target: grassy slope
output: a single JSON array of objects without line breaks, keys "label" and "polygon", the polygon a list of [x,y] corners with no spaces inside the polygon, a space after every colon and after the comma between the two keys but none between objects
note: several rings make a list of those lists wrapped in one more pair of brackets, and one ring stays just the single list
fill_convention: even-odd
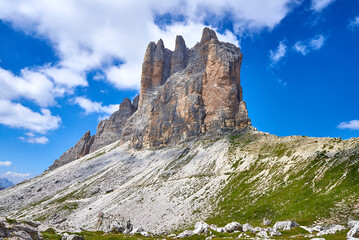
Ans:
[{"label": "grassy slope", "polygon": [[[248,222],[259,224],[265,216],[273,221],[291,219],[295,220],[304,225],[310,224],[319,219],[325,222],[347,223],[348,217],[358,218],[357,212],[353,211],[358,204],[359,196],[359,139],[352,139],[350,143],[334,139],[320,139],[320,141],[306,137],[294,137],[288,141],[283,141],[279,138],[262,141],[265,136],[236,136],[230,138],[229,157],[232,161],[234,170],[240,166],[243,161],[242,157],[253,153],[257,150],[257,158],[245,171],[236,171],[231,175],[230,179],[217,198],[217,208],[208,220],[209,223],[214,223],[222,226],[231,220],[235,220],[243,223]],[[298,147],[304,144],[317,144],[322,150],[306,158],[299,156]],[[283,174],[285,167],[279,158],[291,159],[291,167],[287,174]],[[336,152],[334,156],[327,157],[326,151]]]}]

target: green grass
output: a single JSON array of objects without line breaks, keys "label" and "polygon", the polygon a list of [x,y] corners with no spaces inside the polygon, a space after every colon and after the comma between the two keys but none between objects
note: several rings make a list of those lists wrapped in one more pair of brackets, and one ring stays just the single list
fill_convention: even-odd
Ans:
[{"label": "green grass", "polygon": [[52,228],[51,228],[47,230],[40,233],[43,235],[44,240],[61,240],[62,238],[62,236],[57,234],[55,230]]},{"label": "green grass", "polygon": [[5,218],[7,223],[12,224],[13,224],[17,223],[17,221],[13,219],[7,218],[8,217]]},{"label": "green grass", "polygon": [[[344,157],[345,161],[339,161],[339,159],[326,157],[325,151],[317,153],[317,156],[307,160],[304,164],[296,166],[296,169],[291,169],[289,177],[285,183],[284,177],[281,173],[281,165],[274,163],[274,166],[268,166],[260,161],[266,157],[276,158],[291,155],[291,148],[284,144],[275,144],[271,145],[264,145],[261,149],[256,162],[252,165],[250,169],[239,173],[233,173],[213,204],[218,204],[212,216],[207,219],[207,222],[222,226],[231,221],[237,221],[242,223],[249,222],[257,225],[261,223],[262,219],[265,217],[274,221],[292,219],[303,225],[313,224],[316,219],[329,218],[334,216],[342,221],[337,223],[345,223],[348,218],[348,212],[351,207],[359,198],[359,166],[358,155],[354,154],[350,156]],[[253,138],[247,139],[243,138],[230,138],[231,145],[230,150],[234,152],[236,149],[252,143]],[[269,182],[263,183],[261,178],[255,178],[262,170],[268,170],[273,177]],[[266,184],[272,187],[261,191],[255,191]],[[231,168],[237,168],[239,163],[235,161]],[[328,170],[323,172],[320,170],[328,166]],[[341,201],[341,207],[337,206]],[[340,180],[336,186],[335,183]],[[339,215],[343,212],[343,216]]]}]

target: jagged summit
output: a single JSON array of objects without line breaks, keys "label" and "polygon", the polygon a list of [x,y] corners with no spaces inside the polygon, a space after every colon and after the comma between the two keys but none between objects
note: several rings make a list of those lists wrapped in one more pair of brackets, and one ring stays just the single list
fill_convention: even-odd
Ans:
[{"label": "jagged summit", "polygon": [[118,140],[123,143],[128,142],[135,148],[152,147],[161,147],[186,141],[206,135],[211,136],[218,136],[235,131],[241,131],[249,128],[251,124],[243,97],[240,79],[240,71],[242,56],[239,48],[232,44],[220,42],[212,29],[204,28],[201,39],[193,48],[188,49],[182,36],[176,36],[175,51],[168,50],[161,38],[157,43],[150,42],[145,53],[142,68],[140,96],[136,97],[133,102],[125,98],[116,112],[107,120],[101,121],[98,126],[96,135],[90,137],[90,133],[86,134],[76,145],[61,156],[50,169],[60,166],[101,148]]},{"label": "jagged summit", "polygon": [[203,35],[202,33],[201,43],[204,43],[212,39],[218,40],[216,33],[211,29],[206,27],[206,28],[203,29]]}]

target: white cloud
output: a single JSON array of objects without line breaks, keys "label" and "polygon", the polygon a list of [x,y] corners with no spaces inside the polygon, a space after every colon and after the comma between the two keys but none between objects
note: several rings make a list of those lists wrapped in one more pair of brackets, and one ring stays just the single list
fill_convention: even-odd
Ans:
[{"label": "white cloud", "polygon": [[0,166],[6,166],[7,167],[12,165],[12,162],[8,161],[0,161]]},{"label": "white cloud", "polygon": [[85,110],[85,114],[96,113],[106,114],[106,116],[109,115],[118,110],[119,106],[120,105],[116,104],[105,106],[102,105],[102,102],[94,102],[84,97],[77,97],[74,99],[74,103],[79,105],[79,106]]},{"label": "white cloud", "polygon": [[287,51],[287,47],[284,43],[284,41],[281,41],[275,51],[271,50],[269,56],[272,63],[272,65],[277,63],[286,55]]},{"label": "white cloud", "polygon": [[31,136],[27,137],[20,137],[18,138],[24,142],[33,143],[42,144],[46,144],[50,141],[49,140],[48,138],[44,136],[39,136],[41,137],[37,136],[36,137],[34,136]]},{"label": "white cloud", "polygon": [[[53,78],[55,84],[63,84],[67,86],[86,86],[84,76],[87,71],[100,68],[106,75],[106,79],[116,87],[122,89],[139,89],[140,83],[141,66],[145,50],[148,42],[163,38],[166,46],[173,48],[176,34],[182,34],[190,48],[198,41],[205,21],[214,26],[223,19],[227,19],[229,14],[234,23],[236,33],[256,32],[265,29],[272,29],[291,11],[298,1],[294,0],[254,0],[250,1],[242,0],[229,0],[225,1],[209,0],[184,0],[164,1],[154,0],[142,1],[138,0],[126,1],[94,0],[90,2],[69,0],[56,1],[38,0],[1,0],[0,5],[0,18],[29,33],[39,35],[51,41],[60,59],[55,68],[51,68],[40,72]],[[155,14],[166,14],[183,15],[186,21],[168,26],[164,29],[157,26],[154,22]],[[232,33],[228,32],[218,38],[238,44],[237,40]],[[120,59],[123,64],[119,66],[111,64],[112,59]]]},{"label": "white cloud", "polygon": [[294,50],[302,54],[302,55],[306,55],[309,51],[307,45],[301,41],[297,41],[299,42],[296,42],[294,46]]},{"label": "white cloud", "polygon": [[310,51],[314,50],[318,50],[323,47],[324,44],[326,39],[323,35],[316,35],[316,36],[310,39],[303,41],[298,41],[294,44],[293,48],[295,51],[304,55],[308,54]]},{"label": "white cloud", "polygon": [[325,37],[322,35],[318,35],[316,36],[312,39],[311,39],[309,43],[310,47],[314,50],[318,50],[324,45]]},{"label": "white cloud", "polygon": [[26,98],[32,100],[41,106],[47,106],[55,104],[55,97],[60,93],[55,90],[54,84],[44,75],[38,72],[34,72],[28,69],[22,69],[20,76],[15,76],[10,72],[6,70],[0,68],[0,99],[7,99],[11,100],[13,99]]},{"label": "white cloud", "polygon": [[354,120],[347,122],[343,122],[338,125],[337,127],[340,129],[358,130],[359,130],[359,120]]},{"label": "white cloud", "polygon": [[32,131],[40,133],[45,133],[50,130],[57,129],[61,121],[61,117],[51,115],[51,112],[47,109],[41,109],[40,112],[35,112],[28,108],[18,103],[14,103],[7,100],[0,100],[0,123],[11,127],[22,128]]},{"label": "white cloud", "polygon": [[317,12],[320,12],[321,11],[335,1],[336,0],[312,0],[311,9]]},{"label": "white cloud", "polygon": [[354,31],[355,30],[359,28],[359,16],[356,17],[352,20],[349,22],[348,27],[349,29]]},{"label": "white cloud", "polygon": [[32,174],[30,173],[19,173],[11,171],[8,171],[8,172],[0,174],[0,177],[3,178],[7,178],[7,179],[15,184],[16,184],[22,181],[30,178]]}]

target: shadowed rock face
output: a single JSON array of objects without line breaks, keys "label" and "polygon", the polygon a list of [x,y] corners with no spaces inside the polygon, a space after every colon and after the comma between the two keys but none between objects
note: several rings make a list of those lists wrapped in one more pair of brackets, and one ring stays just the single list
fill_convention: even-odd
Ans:
[{"label": "shadowed rock face", "polygon": [[86,132],[84,136],[75,144],[75,146],[66,151],[59,159],[55,160],[53,164],[48,168],[51,170],[64,165],[86,155],[120,139],[122,134],[122,129],[125,124],[127,120],[138,108],[139,95],[133,101],[133,103],[126,97],[120,105],[118,110],[111,115],[109,119],[102,120],[97,127],[97,131],[95,135],[91,136],[90,131]]},{"label": "shadowed rock face", "polygon": [[238,131],[248,128],[251,124],[243,97],[240,81],[240,71],[242,56],[239,48],[232,44],[221,42],[217,39],[216,33],[209,28],[205,28],[200,42],[195,45],[192,49],[188,49],[182,36],[176,36],[175,51],[166,49],[162,40],[149,43],[144,58],[142,69],[140,97],[136,97],[132,103],[128,98],[121,103],[119,110],[111,115],[110,119],[101,121],[98,125],[96,135],[90,137],[89,131],[79,142],[56,161],[53,166],[59,166],[99,149],[120,139],[124,142],[130,141],[135,148],[150,147],[162,147],[167,145],[189,140],[202,135],[219,136],[232,131]]}]

